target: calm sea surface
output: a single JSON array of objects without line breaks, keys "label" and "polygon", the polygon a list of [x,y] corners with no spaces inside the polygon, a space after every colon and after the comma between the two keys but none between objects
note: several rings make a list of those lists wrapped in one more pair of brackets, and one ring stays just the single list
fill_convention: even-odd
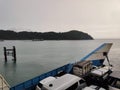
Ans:
[{"label": "calm sea surface", "polygon": [[[9,40],[11,41],[6,41],[0,42],[0,74],[2,74],[11,86],[13,86],[24,81],[28,80],[45,72],[49,71],[58,67],[66,64],[72,62],[80,60],[82,57],[86,55],[99,46],[104,43],[113,43],[113,45],[110,51],[109,56],[111,62],[114,67],[115,70],[119,70],[120,68],[120,40],[87,40],[65,41],[15,41]],[[15,63],[12,61],[10,56],[9,59],[7,63],[4,62],[3,48],[4,46],[8,48],[12,48],[12,46],[16,46],[17,54],[17,62]],[[107,65],[107,62],[106,63]]]}]

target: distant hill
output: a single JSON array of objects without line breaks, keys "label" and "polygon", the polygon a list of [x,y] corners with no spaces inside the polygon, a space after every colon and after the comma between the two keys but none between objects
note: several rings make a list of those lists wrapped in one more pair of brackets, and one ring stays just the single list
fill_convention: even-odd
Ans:
[{"label": "distant hill", "polygon": [[0,39],[3,40],[92,40],[93,38],[93,37],[86,33],[80,31],[74,30],[66,32],[58,32],[60,33],[52,32],[43,32],[45,33],[39,32],[26,32],[28,31],[17,32],[9,30],[0,30]]}]

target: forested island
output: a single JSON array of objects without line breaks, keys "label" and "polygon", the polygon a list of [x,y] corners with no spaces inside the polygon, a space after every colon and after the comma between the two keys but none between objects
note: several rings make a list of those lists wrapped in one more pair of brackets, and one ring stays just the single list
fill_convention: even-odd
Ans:
[{"label": "forested island", "polygon": [[93,37],[86,33],[80,31],[74,30],[66,32],[57,32],[59,33],[55,32],[29,32],[27,31],[17,32],[10,30],[0,30],[0,40],[93,40]]}]

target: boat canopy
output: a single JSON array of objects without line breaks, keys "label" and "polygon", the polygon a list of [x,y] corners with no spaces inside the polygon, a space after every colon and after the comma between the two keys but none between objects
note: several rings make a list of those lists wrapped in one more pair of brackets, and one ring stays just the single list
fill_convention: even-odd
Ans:
[{"label": "boat canopy", "polygon": [[40,81],[41,84],[45,84],[56,79],[55,77],[51,76],[48,77]]},{"label": "boat canopy", "polygon": [[101,66],[103,63],[106,57],[107,56],[110,49],[112,45],[112,43],[105,43],[103,44],[97,48],[87,55],[81,59],[81,61],[85,61],[88,60],[92,61],[93,65],[97,66]]},{"label": "boat canopy", "polygon": [[77,76],[69,74],[66,74],[62,76],[55,79],[56,80],[49,81],[49,82],[44,84],[43,86],[49,90],[64,90],[68,88],[70,87],[68,86],[71,86],[80,80],[81,80],[81,78]]},{"label": "boat canopy", "polygon": [[91,73],[99,76],[102,76],[109,72],[110,69],[111,71],[112,67],[106,66],[98,69],[94,69],[96,70],[91,71]]}]

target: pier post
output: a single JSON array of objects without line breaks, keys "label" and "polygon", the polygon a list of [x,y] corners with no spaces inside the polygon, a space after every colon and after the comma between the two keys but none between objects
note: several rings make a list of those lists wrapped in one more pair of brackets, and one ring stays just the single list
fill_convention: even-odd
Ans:
[{"label": "pier post", "polygon": [[5,51],[7,51],[5,46],[4,49],[4,54],[5,62],[7,62],[7,52]]},{"label": "pier post", "polygon": [[16,49],[14,45],[13,47],[13,54],[14,60],[16,63]]}]

